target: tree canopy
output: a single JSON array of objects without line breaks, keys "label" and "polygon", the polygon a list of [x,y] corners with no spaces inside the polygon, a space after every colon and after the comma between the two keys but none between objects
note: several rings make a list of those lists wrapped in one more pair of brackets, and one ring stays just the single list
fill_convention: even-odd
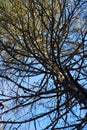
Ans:
[{"label": "tree canopy", "polygon": [[25,123],[28,130],[32,125],[34,130],[46,130],[73,129],[77,130],[84,129],[87,125],[87,116],[86,112],[87,108],[87,10],[86,8],[87,4],[86,0],[24,0],[5,0],[4,2],[0,1],[0,50],[0,71],[1,89],[0,100],[2,109],[1,114],[5,114],[4,118],[0,122],[4,124],[4,128],[9,128],[9,130],[14,129],[12,128],[21,129]]}]

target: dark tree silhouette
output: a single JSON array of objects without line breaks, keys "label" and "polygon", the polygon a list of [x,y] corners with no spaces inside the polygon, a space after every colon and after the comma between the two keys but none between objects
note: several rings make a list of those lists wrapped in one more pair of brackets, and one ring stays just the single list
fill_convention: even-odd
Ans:
[{"label": "dark tree silhouette", "polygon": [[[0,9],[1,10],[0,19],[1,23],[0,24],[0,77],[1,79],[5,79],[6,84],[8,88],[8,93],[5,92],[0,95],[0,101],[3,101],[5,104],[4,112],[1,113],[8,115],[8,119],[6,118],[2,121],[1,119],[0,123],[4,123],[5,128],[9,127],[9,129],[14,128],[20,129],[25,123],[28,130],[32,125],[34,130],[53,130],[66,129],[79,130],[84,129],[87,125],[87,116],[86,112],[87,106],[87,52],[87,16],[87,12],[86,8],[87,4],[86,0],[37,0],[14,0],[10,1],[1,2]],[[13,117],[9,118],[11,113],[13,113]],[[29,128],[28,122],[31,126]]]}]

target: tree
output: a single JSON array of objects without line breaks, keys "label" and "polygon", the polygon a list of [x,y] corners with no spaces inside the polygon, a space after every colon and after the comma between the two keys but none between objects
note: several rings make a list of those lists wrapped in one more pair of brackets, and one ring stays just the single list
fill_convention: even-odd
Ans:
[{"label": "tree", "polygon": [[[40,129],[46,130],[51,129],[51,130],[64,129],[77,129],[77,130],[85,128],[87,125],[87,115],[85,109],[87,109],[87,73],[86,75],[87,67],[87,23],[86,25],[87,13],[86,7],[87,3],[86,0],[43,0],[29,0],[10,0],[1,3],[0,8],[1,12],[0,17],[1,24],[0,25],[0,40],[0,70],[1,68],[0,75],[1,79],[5,79],[10,89],[11,94],[5,95],[1,94],[1,97],[2,101],[8,103],[8,108],[3,112],[10,116],[10,112],[15,114],[12,118],[4,119],[4,121],[0,121],[0,123],[4,123],[6,128],[8,125],[9,129],[14,127],[20,128],[24,124],[34,124],[33,126],[35,130]],[[14,102],[14,105],[10,105],[10,102]],[[4,95],[5,99],[2,99]],[[16,115],[19,114],[19,116]]]}]

